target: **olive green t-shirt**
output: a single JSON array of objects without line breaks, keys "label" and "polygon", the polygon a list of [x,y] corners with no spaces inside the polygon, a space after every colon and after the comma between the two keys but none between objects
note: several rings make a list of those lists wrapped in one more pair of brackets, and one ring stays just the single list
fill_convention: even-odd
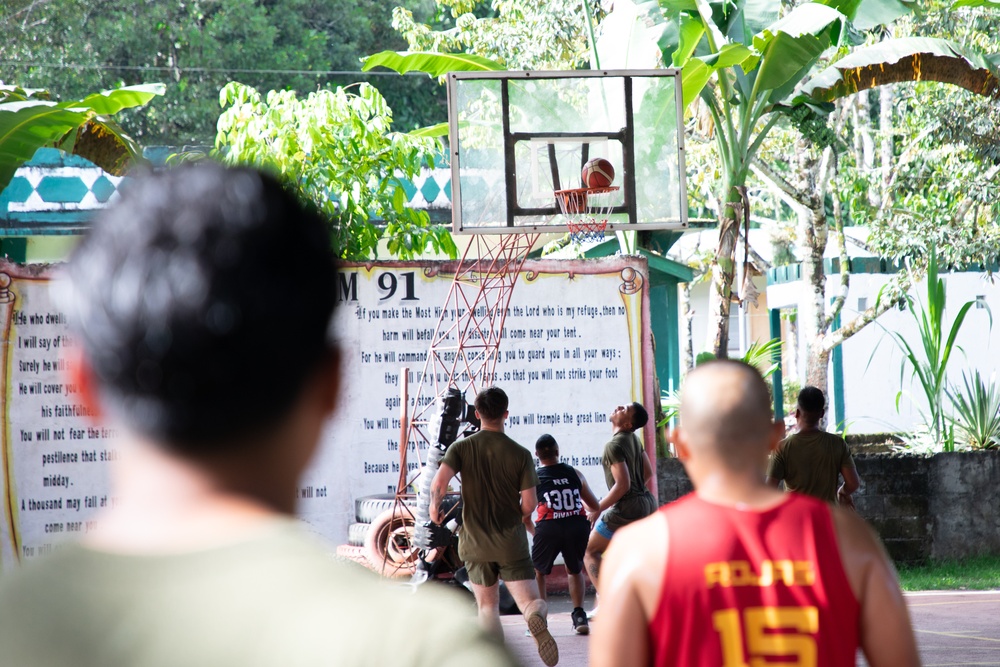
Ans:
[{"label": "olive green t-shirt", "polygon": [[531,453],[503,433],[485,430],[455,442],[449,447],[441,462],[461,474],[463,509],[463,525],[459,537],[459,555],[465,561],[502,563],[515,561],[529,556],[528,542],[521,509],[520,491],[538,486],[538,479]]},{"label": "olive green t-shirt", "polygon": [[624,496],[617,501],[613,507],[606,511],[602,518],[614,530],[632,521],[649,516],[656,508],[656,503],[650,491],[646,488],[644,475],[645,467],[645,453],[641,443],[633,432],[619,432],[605,445],[602,460],[606,481],[609,490],[615,485],[612,470],[613,464],[624,462],[628,468],[630,485]]},{"label": "olive green t-shirt", "polygon": [[428,667],[478,665],[511,667],[515,664],[506,651],[477,627],[473,607],[455,594],[428,583],[416,592],[382,581],[360,566],[337,560],[294,519],[279,519],[239,543],[197,552],[150,556],[121,555],[96,551],[69,543],[50,556],[31,561],[0,578],[0,663],[7,665],[46,667],[283,667],[418,665]]},{"label": "olive green t-shirt", "polygon": [[783,480],[787,490],[807,494],[831,503],[836,502],[838,478],[842,468],[846,466],[853,467],[853,461],[845,440],[839,436],[823,431],[809,431],[811,432],[793,434],[781,442],[777,450],[772,454],[768,469],[768,477],[777,480]]}]

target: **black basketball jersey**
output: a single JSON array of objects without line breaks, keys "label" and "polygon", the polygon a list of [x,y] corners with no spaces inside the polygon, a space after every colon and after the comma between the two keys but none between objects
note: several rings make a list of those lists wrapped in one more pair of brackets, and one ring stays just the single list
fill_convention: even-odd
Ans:
[{"label": "black basketball jersey", "polygon": [[538,467],[536,471],[540,482],[536,488],[538,501],[537,512],[537,521],[570,518],[568,517],[586,516],[580,491],[582,486],[579,476],[573,467],[566,464],[561,463],[548,466]]}]

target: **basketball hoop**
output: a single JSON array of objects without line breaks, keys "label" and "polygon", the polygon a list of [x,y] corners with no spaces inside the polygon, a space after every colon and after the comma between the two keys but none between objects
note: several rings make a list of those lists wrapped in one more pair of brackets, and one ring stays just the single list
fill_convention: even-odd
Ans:
[{"label": "basketball hoop", "polygon": [[579,244],[603,241],[609,214],[615,205],[613,195],[620,188],[616,186],[595,188],[578,188],[553,191],[561,212],[566,218],[566,224],[573,242]]}]

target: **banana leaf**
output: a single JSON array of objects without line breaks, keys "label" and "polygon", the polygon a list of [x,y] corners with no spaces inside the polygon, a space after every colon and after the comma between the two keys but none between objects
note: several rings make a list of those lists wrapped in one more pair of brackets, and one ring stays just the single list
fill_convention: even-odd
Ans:
[{"label": "banana leaf", "polygon": [[918,81],[934,81],[956,85],[977,94],[996,98],[1000,97],[1000,71],[995,64],[983,56],[967,50],[951,40],[933,38],[901,38],[881,42],[854,51],[808,81],[799,89],[802,94],[815,100],[827,102],[888,83]]},{"label": "banana leaf", "polygon": [[820,3],[835,8],[846,16],[857,30],[867,31],[879,25],[887,25],[904,15],[911,13],[915,4],[912,0],[815,0]]},{"label": "banana leaf", "polygon": [[5,99],[25,98],[0,103],[0,191],[7,186],[20,166],[31,159],[40,147],[57,147],[86,158],[112,174],[121,175],[140,154],[139,147],[108,117],[124,109],[144,105],[165,90],[163,84],[150,84],[117,89],[89,96],[83,100],[58,103],[39,98],[37,93],[26,95],[24,89],[19,89]]},{"label": "banana leaf", "polygon": [[1000,9],[1000,0],[958,0],[952,4],[951,9],[956,9],[964,7],[983,7]]},{"label": "banana leaf", "polygon": [[405,52],[384,51],[367,57],[363,62],[362,70],[367,71],[379,66],[391,69],[401,74],[413,71],[423,72],[436,78],[452,71],[497,71],[505,69],[501,64],[487,58],[465,53]]}]

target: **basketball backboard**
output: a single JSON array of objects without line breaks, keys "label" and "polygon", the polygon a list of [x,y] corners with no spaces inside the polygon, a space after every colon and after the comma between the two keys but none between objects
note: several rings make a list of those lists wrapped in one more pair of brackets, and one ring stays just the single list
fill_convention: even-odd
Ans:
[{"label": "basketball backboard", "polygon": [[566,232],[569,228],[554,191],[581,187],[581,169],[588,160],[599,157],[607,158],[615,168],[614,193],[607,219],[607,229],[677,229],[687,227],[682,98],[680,69],[622,70],[452,72],[448,76],[453,231],[457,233]]}]

